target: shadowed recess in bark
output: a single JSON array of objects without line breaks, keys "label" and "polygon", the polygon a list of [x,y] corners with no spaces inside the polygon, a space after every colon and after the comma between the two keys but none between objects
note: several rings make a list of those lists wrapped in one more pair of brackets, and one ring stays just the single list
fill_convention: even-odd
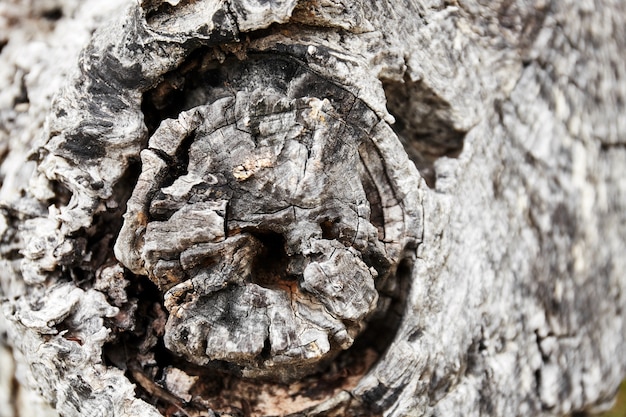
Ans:
[{"label": "shadowed recess in bark", "polygon": [[432,188],[436,182],[435,161],[442,156],[455,157],[462,151],[464,138],[467,131],[459,130],[454,127],[453,117],[450,113],[452,106],[446,100],[439,96],[421,81],[413,81],[406,77],[402,82],[392,81],[382,81],[386,96],[388,109],[395,119],[395,123],[392,127],[398,136],[411,160],[413,161],[428,185]]},{"label": "shadowed recess in bark", "polygon": [[386,312],[378,312],[370,320],[367,327],[355,341],[350,350],[341,353],[333,362],[318,372],[288,384],[263,380],[252,380],[240,377],[229,363],[216,361],[211,367],[199,366],[176,356],[164,346],[161,338],[167,314],[162,307],[162,295],[147,279],[127,273],[130,284],[125,292],[129,301],[124,308],[134,317],[132,329],[124,328],[125,323],[120,319],[126,316],[125,311],[109,324],[116,334],[115,339],[103,347],[106,364],[128,370],[126,375],[136,383],[138,395],[148,401],[158,400],[157,405],[166,416],[173,416],[183,408],[191,415],[207,408],[234,416],[303,415],[325,403],[337,403],[321,415],[328,416],[382,416],[373,404],[378,399],[375,392],[370,392],[362,402],[354,398],[343,398],[343,394],[350,391],[384,353],[390,340],[394,339],[403,314],[406,296],[410,289],[410,264],[406,262],[397,269],[399,287],[392,294],[386,289],[386,295],[390,297],[391,305]]},{"label": "shadowed recess in bark", "polygon": [[[147,394],[182,389],[166,379],[171,373],[183,374],[190,385],[178,396],[193,395],[192,408],[206,401],[212,409],[260,416],[279,400],[284,415],[310,408],[350,390],[385,351],[399,327],[411,274],[410,262],[401,261],[417,242],[405,239],[403,206],[373,135],[380,119],[352,94],[308,69],[302,62],[281,54],[250,54],[245,61],[230,57],[219,65],[210,51],[198,51],[144,96],[142,107],[151,137],[146,150],[142,151],[142,172],[129,201],[124,224],[116,243],[117,258],[137,276],[147,276],[159,289],[159,293],[146,291],[147,281],[135,288],[139,312],[147,310],[144,334],[120,329],[117,342],[109,343],[105,349],[110,362],[124,368],[129,361],[135,365],[130,375]],[[120,342],[130,355],[121,361]],[[171,397],[162,395],[163,407],[171,405]],[[350,399],[352,410],[360,408]]]}]

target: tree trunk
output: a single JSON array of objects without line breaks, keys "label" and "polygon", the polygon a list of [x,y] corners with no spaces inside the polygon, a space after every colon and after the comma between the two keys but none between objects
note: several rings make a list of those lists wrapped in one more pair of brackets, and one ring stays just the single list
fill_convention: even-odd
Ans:
[{"label": "tree trunk", "polygon": [[30,415],[39,395],[62,416],[306,416],[562,415],[593,412],[609,405],[626,370],[626,256],[626,118],[625,7],[618,1],[471,1],[217,0],[69,1],[30,2],[10,0],[0,6],[0,210],[2,322],[0,388],[1,416]]}]

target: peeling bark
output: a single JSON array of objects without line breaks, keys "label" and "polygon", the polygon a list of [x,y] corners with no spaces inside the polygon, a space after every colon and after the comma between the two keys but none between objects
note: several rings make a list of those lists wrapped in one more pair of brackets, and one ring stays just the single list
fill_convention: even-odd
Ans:
[{"label": "peeling bark", "polygon": [[607,0],[590,7],[573,2],[412,2],[145,0],[137,4],[112,1],[108,8],[59,0],[33,5],[13,1],[0,7],[0,86],[0,254],[3,266],[0,279],[8,351],[15,359],[17,377],[65,416],[271,416],[563,415],[596,410],[608,404],[626,371],[625,324],[626,157],[624,27],[626,12],[621,4]]}]

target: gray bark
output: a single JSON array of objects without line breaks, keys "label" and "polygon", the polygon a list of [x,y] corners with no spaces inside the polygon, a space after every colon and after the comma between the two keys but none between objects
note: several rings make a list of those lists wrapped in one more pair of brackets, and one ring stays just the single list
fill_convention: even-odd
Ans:
[{"label": "gray bark", "polygon": [[[379,1],[214,0],[118,2],[54,0],[35,3],[11,1],[0,6],[0,258],[0,289],[3,310],[0,391],[28,398],[38,394],[63,416],[308,416],[563,415],[592,412],[607,407],[626,372],[626,257],[626,230],[625,7],[616,1],[387,2]],[[13,401],[6,416],[29,414]]]}]

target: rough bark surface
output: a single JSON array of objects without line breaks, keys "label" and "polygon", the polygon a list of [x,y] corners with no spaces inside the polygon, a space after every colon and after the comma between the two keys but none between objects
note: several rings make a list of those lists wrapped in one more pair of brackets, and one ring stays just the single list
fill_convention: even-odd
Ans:
[{"label": "rough bark surface", "polygon": [[[102,3],[53,0],[33,3],[10,0],[0,5],[0,292],[5,320],[0,321],[0,394],[39,395],[63,416],[308,416],[563,415],[595,411],[609,404],[626,370],[626,257],[626,118],[625,8],[619,1],[441,1],[182,0]],[[38,403],[0,395],[7,416],[29,415],[23,407]]]}]

